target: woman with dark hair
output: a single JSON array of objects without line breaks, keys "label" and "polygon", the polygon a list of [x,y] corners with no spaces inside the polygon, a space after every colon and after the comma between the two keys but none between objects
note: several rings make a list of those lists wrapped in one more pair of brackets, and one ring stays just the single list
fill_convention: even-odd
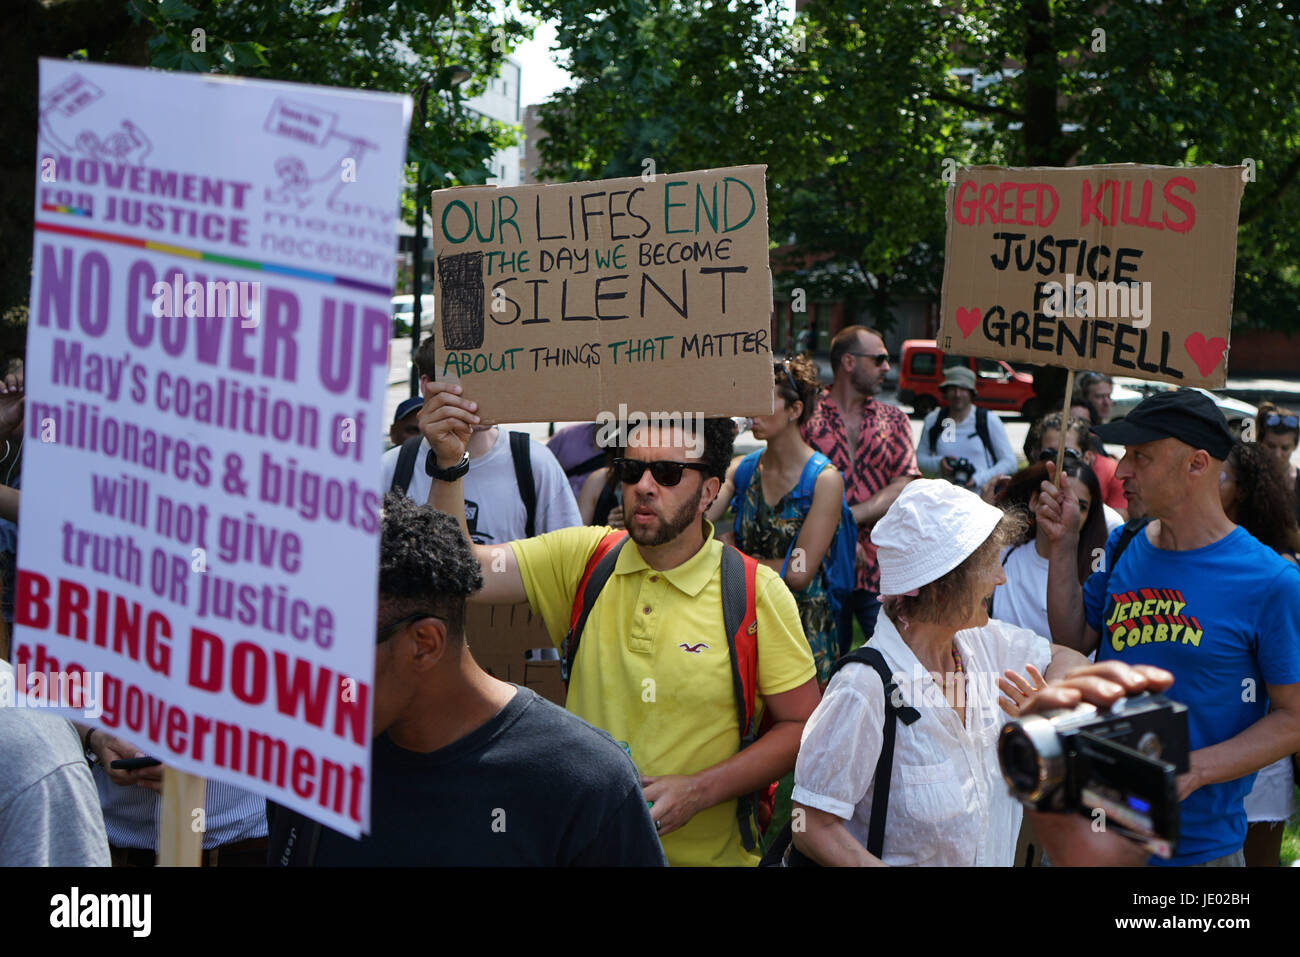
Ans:
[{"label": "woman with dark hair", "polygon": [[[823,564],[840,520],[845,482],[836,468],[804,441],[799,428],[810,418],[821,385],[816,366],[808,357],[799,356],[774,364],[775,390],[780,401],[774,414],[752,418],[753,437],[767,442],[764,451],[734,460],[707,517],[716,522],[731,504],[736,516],[731,534],[735,547],[779,572],[796,599],[804,631],[816,663],[819,684],[824,685],[838,654],[838,624],[829,598]],[[803,473],[817,455],[821,463],[810,501],[797,495]],[[744,487],[737,493],[738,475]]]},{"label": "woman with dark hair", "polygon": [[[1027,511],[1028,526],[1024,534],[1002,553],[1001,560],[1008,581],[994,593],[990,610],[991,617],[1032,630],[1039,634],[1049,635],[1047,611],[1048,543],[1045,533],[1036,527],[1035,512],[1039,490],[1048,473],[1046,463],[1038,463],[1015,473],[993,503],[1006,510]],[[1081,521],[1078,552],[1078,573],[1081,584],[1091,573],[1095,555],[1103,554],[1108,531],[1100,503],[1101,495],[1097,475],[1080,458],[1067,455],[1064,464],[1065,479],[1080,503]]]},{"label": "woman with dark hair", "polygon": [[[1045,637],[988,617],[984,600],[1005,580],[998,557],[1000,548],[1018,537],[1023,518],[999,510],[947,481],[920,479],[908,484],[872,532],[881,570],[882,614],[870,644],[884,659],[896,682],[887,696],[880,673],[865,663],[849,663],[837,671],[816,711],[805,724],[795,771],[794,803],[804,812],[804,827],[791,833],[794,848],[820,865],[872,865],[1005,866],[1012,864],[1022,809],[1001,779],[996,744],[1006,720],[996,684],[1005,672],[1033,669],[1052,681],[1087,662],[1078,652],[1050,644]],[[875,778],[883,748],[886,701],[898,698],[894,705],[915,708],[917,717],[896,723],[883,839],[876,853],[870,852],[873,803],[884,785]]]},{"label": "woman with dark hair", "polygon": [[[1300,547],[1300,534],[1294,516],[1293,493],[1286,487],[1284,477],[1267,451],[1258,445],[1238,442],[1233,444],[1220,475],[1220,497],[1226,516],[1261,542],[1295,564]],[[1247,866],[1278,866],[1285,824],[1296,811],[1292,757],[1285,757],[1259,770],[1251,791],[1244,800],[1249,825],[1243,850]]]},{"label": "woman with dark hair", "polygon": [[1255,422],[1257,442],[1272,458],[1281,472],[1286,487],[1294,498],[1292,504],[1295,517],[1300,521],[1300,487],[1297,483],[1298,468],[1290,462],[1300,440],[1300,415],[1266,400],[1258,408]]}]

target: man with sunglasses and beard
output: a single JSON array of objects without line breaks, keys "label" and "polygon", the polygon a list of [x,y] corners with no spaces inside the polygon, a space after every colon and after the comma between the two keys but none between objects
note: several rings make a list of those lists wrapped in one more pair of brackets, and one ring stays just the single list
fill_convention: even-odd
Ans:
[{"label": "man with sunglasses and beard", "polygon": [[610,737],[530,691],[490,676],[474,661],[464,630],[465,600],[482,585],[481,572],[459,527],[449,517],[390,492],[382,516],[372,733],[371,831],[356,841],[276,804],[269,804],[269,863],[273,866],[663,866],[664,860],[633,766]]},{"label": "man with sunglasses and beard", "polygon": [[870,528],[885,514],[908,482],[920,477],[910,423],[901,408],[876,401],[890,367],[882,336],[875,330],[855,324],[842,329],[832,338],[830,358],[833,380],[802,429],[804,439],[812,448],[825,454],[845,478],[845,498],[858,525],[858,558],[854,591],[842,606],[839,625],[840,654],[847,654],[852,644],[855,617],[866,640],[872,638],[879,610],[879,571],[875,548],[870,539]]},{"label": "man with sunglasses and beard", "polygon": [[[591,608],[571,670],[566,708],[623,742],[639,770],[644,793],[670,865],[754,866],[761,851],[742,839],[738,801],[792,771],[803,726],[819,700],[814,665],[793,597],[775,571],[760,565],[756,571],[757,692],[772,726],[742,750],[728,642],[723,625],[721,570],[723,547],[703,514],[718,492],[731,457],[734,429],[730,419],[708,419],[701,426],[652,422],[631,430],[614,470],[622,485],[625,520],[630,540],[619,552],[614,569]],[[511,604],[527,600],[559,647],[568,632],[574,599],[588,562],[610,529],[578,526],[499,546],[473,546],[485,583],[473,600]],[[480,418],[458,384],[431,382],[420,417],[421,429],[432,450],[430,504],[451,516],[464,515],[460,477],[466,439]]]}]

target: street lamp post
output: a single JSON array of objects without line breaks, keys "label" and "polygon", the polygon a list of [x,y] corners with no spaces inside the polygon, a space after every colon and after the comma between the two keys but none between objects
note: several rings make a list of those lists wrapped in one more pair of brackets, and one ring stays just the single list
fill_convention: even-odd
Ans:
[{"label": "street lamp post", "polygon": [[[423,246],[424,242],[423,211],[422,162],[417,167],[417,178],[415,204],[415,229],[412,261],[413,269],[412,286],[413,304],[411,348],[410,396],[415,397],[419,391],[419,373],[415,363],[415,357],[419,347],[423,312]],[[439,88],[456,89],[472,76],[467,68],[458,65],[443,68],[438,75]],[[427,121],[427,102],[430,83],[427,79],[421,84],[418,95],[418,122],[421,129]]]}]

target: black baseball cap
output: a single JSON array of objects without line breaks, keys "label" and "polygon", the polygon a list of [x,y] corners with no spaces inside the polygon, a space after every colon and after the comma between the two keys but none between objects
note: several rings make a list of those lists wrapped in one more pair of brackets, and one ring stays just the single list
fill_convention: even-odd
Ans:
[{"label": "black baseball cap", "polygon": [[394,426],[412,412],[421,408],[423,400],[421,396],[414,396],[402,401],[397,408],[394,417],[393,422]]},{"label": "black baseball cap", "polygon": [[1195,448],[1204,450],[1215,459],[1226,460],[1233,443],[1225,418],[1212,399],[1204,393],[1189,388],[1156,393],[1145,398],[1122,420],[1095,426],[1092,431],[1107,443],[1130,446],[1170,437],[1175,438]]}]

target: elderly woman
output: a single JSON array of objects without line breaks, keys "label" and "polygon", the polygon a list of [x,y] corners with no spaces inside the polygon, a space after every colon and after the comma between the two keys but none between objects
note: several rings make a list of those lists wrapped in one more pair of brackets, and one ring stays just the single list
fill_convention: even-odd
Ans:
[{"label": "elderly woman", "polygon": [[1017,538],[1021,521],[945,481],[919,480],[909,483],[871,533],[881,566],[882,619],[870,643],[887,661],[899,690],[892,696],[919,712],[919,720],[897,723],[883,843],[879,856],[867,850],[877,766],[883,746],[886,698],[883,682],[874,668],[858,663],[844,665],[831,681],[821,703],[805,726],[795,772],[794,806],[804,812],[804,828],[793,830],[794,847],[821,865],[1011,865],[1022,812],[1000,776],[995,744],[1006,718],[998,703],[997,681],[1005,672],[1024,673],[1031,664],[1050,681],[1088,663],[1082,656],[1030,631],[988,619],[985,602],[1005,579],[998,552]]}]

